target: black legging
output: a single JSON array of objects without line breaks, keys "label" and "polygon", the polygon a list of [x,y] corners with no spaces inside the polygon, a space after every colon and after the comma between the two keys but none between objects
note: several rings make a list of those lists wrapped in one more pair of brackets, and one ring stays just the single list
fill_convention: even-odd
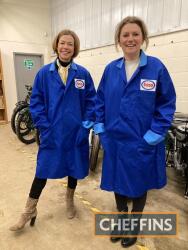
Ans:
[{"label": "black legging", "polygon": [[130,198],[126,196],[115,193],[114,192],[115,196],[115,197],[117,208],[119,212],[123,211],[128,212],[128,208],[127,203],[130,199],[131,200],[133,201],[133,205],[132,212],[142,212],[144,208],[146,203],[147,193],[147,191],[145,194],[140,197],[136,198]]},{"label": "black legging", "polygon": [[69,188],[74,189],[76,188],[77,184],[77,179],[74,178],[70,176],[68,176],[68,184],[67,184]]},{"label": "black legging", "polygon": [[[45,186],[47,182],[47,179],[43,179],[35,177],[34,179],[30,190],[29,197],[35,199],[39,199],[40,195],[41,195],[42,191]],[[68,187],[72,189],[75,189],[77,185],[77,179],[74,178],[70,176],[68,176]]]}]

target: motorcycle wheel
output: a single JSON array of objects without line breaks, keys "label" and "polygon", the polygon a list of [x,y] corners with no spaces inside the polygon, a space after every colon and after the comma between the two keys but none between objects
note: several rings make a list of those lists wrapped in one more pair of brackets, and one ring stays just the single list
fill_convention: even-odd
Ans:
[{"label": "motorcycle wheel", "polygon": [[36,129],[35,132],[35,139],[38,146],[40,145],[40,134],[38,129]]}]

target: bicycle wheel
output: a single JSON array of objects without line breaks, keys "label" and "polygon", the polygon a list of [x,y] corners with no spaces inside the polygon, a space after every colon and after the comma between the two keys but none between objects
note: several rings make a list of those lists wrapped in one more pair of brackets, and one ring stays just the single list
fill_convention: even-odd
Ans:
[{"label": "bicycle wheel", "polygon": [[29,108],[25,108],[20,112],[16,121],[16,133],[18,137],[19,140],[26,144],[30,144],[34,142],[35,142],[35,129],[32,120],[29,110]]},{"label": "bicycle wheel", "polygon": [[16,135],[16,122],[19,112],[25,108],[28,107],[28,104],[24,103],[26,104],[22,104],[15,107],[12,114],[11,119],[11,126],[12,130]]},{"label": "bicycle wheel", "polygon": [[97,163],[98,157],[100,146],[99,136],[94,134],[94,133],[93,131],[91,142],[91,146],[90,157],[89,162],[90,166],[90,170],[95,171],[96,167],[97,167]]}]

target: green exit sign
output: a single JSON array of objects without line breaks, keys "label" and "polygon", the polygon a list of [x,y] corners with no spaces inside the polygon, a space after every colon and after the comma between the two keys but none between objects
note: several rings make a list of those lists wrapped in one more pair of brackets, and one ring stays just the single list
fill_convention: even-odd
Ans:
[{"label": "green exit sign", "polygon": [[25,59],[24,62],[24,67],[28,69],[32,69],[34,65],[34,64],[33,60],[29,59]]}]

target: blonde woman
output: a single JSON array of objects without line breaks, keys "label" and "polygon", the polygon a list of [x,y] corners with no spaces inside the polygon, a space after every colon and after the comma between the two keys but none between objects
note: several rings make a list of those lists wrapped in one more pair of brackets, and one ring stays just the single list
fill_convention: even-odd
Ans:
[{"label": "blonde woman", "polygon": [[[120,47],[123,53],[123,57],[111,62],[105,68],[97,93],[95,134],[99,134],[104,151],[103,167],[102,172],[101,189],[114,192],[118,211],[123,212],[128,212],[127,200],[131,200],[133,204],[131,212],[142,212],[146,203],[147,191],[151,189],[158,189],[164,187],[166,183],[165,155],[164,138],[173,118],[175,107],[176,96],[173,84],[169,74],[165,66],[159,59],[146,55],[141,48],[148,45],[148,35],[146,26],[140,18],[134,16],[130,16],[125,18],[118,24],[115,35],[115,45]],[[111,241],[115,242],[121,239],[121,243],[123,247],[128,247],[136,243],[139,225],[134,232],[135,237],[113,237],[113,234],[120,234],[115,230],[112,234]]]}]

